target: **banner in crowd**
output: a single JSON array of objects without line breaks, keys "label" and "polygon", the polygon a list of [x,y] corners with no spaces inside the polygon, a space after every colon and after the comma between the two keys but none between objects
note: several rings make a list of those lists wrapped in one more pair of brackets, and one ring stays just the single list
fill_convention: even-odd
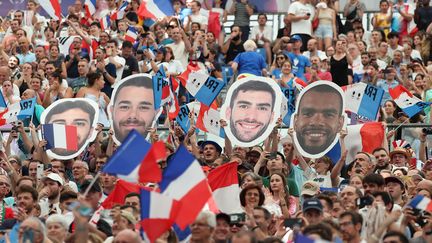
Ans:
[{"label": "banner in crowd", "polygon": [[344,111],[345,103],[345,95],[342,89],[334,83],[326,81],[317,81],[305,87],[300,93],[296,101],[296,108],[294,113],[291,118],[291,127],[294,128],[294,142],[301,155],[310,158],[320,158],[330,151],[338,141],[340,132],[346,125],[347,118]]},{"label": "banner in crowd", "polygon": [[131,130],[136,129],[143,137],[147,137],[150,128],[154,127],[161,112],[161,108],[156,109],[153,88],[152,75],[140,73],[132,75],[125,78],[115,84],[108,110],[109,120],[114,132],[113,138],[116,144],[121,144]]},{"label": "banner in crowd", "polygon": [[227,126],[225,128],[225,132],[232,144],[244,147],[249,147],[257,145],[263,142],[271,133],[281,112],[282,94],[281,90],[278,84],[269,78],[254,76],[249,76],[236,81],[228,90],[225,101],[221,108],[221,118],[227,122]]},{"label": "banner in crowd", "polygon": [[[50,157],[63,160],[74,158],[81,154],[90,142],[94,140],[97,134],[96,130],[99,117],[99,111],[98,104],[91,100],[84,98],[67,98],[65,99],[57,100],[48,107],[41,115],[41,124],[57,124],[71,126],[76,126],[76,133],[78,145],[77,150],[69,150],[56,147],[51,149],[47,149],[47,153]],[[70,139],[67,134],[72,134],[74,133],[61,132],[61,129],[55,130],[60,133],[49,136],[44,136],[43,132],[39,132],[40,139],[47,139],[58,136],[66,135],[63,139]],[[55,144],[57,142],[51,141]]]}]

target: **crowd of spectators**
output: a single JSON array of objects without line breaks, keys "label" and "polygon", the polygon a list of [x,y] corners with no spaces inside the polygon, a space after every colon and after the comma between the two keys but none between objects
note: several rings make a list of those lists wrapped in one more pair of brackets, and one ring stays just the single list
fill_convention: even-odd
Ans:
[{"label": "crowd of spectators", "polygon": [[[17,122],[3,131],[0,158],[0,242],[141,242],[140,225],[140,196],[134,193],[126,195],[124,204],[102,212],[97,222],[89,222],[91,215],[114,188],[117,180],[115,176],[103,173],[95,184],[89,184],[116,150],[106,110],[111,98],[114,83],[135,73],[155,74],[162,67],[168,76],[175,78],[187,70],[190,61],[210,75],[231,84],[238,74],[246,73],[273,78],[282,87],[292,86],[296,77],[308,84],[322,79],[342,86],[362,82],[382,88],[385,92],[378,120],[386,124],[432,124],[430,106],[411,118],[390,98],[389,89],[401,84],[423,102],[432,102],[432,8],[427,0],[374,0],[381,11],[368,14],[371,27],[365,25],[366,8],[363,0],[347,0],[344,7],[336,0],[302,0],[292,1],[283,18],[284,26],[275,34],[266,14],[256,12],[257,7],[245,0],[231,1],[231,7],[225,8],[226,1],[218,0],[209,1],[173,0],[174,15],[155,20],[150,26],[137,14],[141,0],[131,0],[122,19],[113,20],[110,28],[102,30],[100,18],[115,11],[124,2],[120,0],[96,0],[98,8],[93,18],[88,18],[83,7],[84,1],[76,0],[60,22],[43,15],[37,0],[28,0],[26,9],[13,9],[0,20],[0,74],[1,94],[8,106],[36,96],[37,103],[32,119]],[[194,153],[206,172],[230,161],[237,161],[240,193],[231,197],[239,197],[244,211],[236,215],[202,211],[190,226],[191,232],[188,242],[293,242],[299,234],[330,242],[432,242],[432,212],[421,211],[407,205],[416,194],[432,199],[432,183],[431,128],[411,127],[387,132],[384,144],[371,152],[357,151],[354,161],[346,161],[346,151],[342,151],[340,161],[333,161],[328,157],[313,159],[301,157],[293,143],[291,129],[286,137],[279,137],[281,127],[277,126],[263,146],[245,147],[231,146],[227,138],[223,146],[213,141],[199,141],[194,127],[185,133],[178,127],[169,130],[174,141],[164,141],[170,154],[182,143]],[[90,98],[98,103],[100,112],[98,135],[79,157],[68,160],[47,158],[44,148],[46,142],[37,137],[42,112],[58,99],[75,98]],[[222,29],[216,34],[208,31],[209,17],[205,9],[219,13]],[[179,242],[180,235],[171,230],[160,237],[157,242]],[[177,96],[182,105],[195,100],[182,86]],[[130,25],[137,30],[137,39],[132,42],[126,39]],[[73,38],[66,55],[62,53],[64,37]],[[391,142],[403,139],[410,147],[394,147]],[[155,142],[162,138],[152,129],[150,141]],[[234,24],[224,27],[228,15],[234,16]],[[251,26],[251,17],[256,15],[257,25]],[[347,131],[342,131],[340,140],[343,144]],[[221,94],[216,103],[221,106],[224,98]],[[159,126],[167,125],[162,114]],[[96,41],[98,46],[94,51],[89,49]],[[166,166],[166,160],[159,163],[163,170]]]}]

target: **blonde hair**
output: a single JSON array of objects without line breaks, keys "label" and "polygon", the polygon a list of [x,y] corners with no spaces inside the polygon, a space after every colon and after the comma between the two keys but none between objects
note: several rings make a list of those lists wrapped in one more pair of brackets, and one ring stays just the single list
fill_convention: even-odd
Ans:
[{"label": "blonde hair", "polygon": [[258,48],[257,47],[256,43],[252,40],[247,40],[243,45],[243,46],[246,52],[247,51],[254,51]]}]

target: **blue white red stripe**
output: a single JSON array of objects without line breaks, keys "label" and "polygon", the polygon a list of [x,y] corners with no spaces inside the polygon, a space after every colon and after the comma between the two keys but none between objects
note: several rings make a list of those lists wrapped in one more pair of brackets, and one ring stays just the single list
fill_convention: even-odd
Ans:
[{"label": "blue white red stripe", "polygon": [[92,17],[92,16],[96,11],[96,0],[85,0],[84,5],[86,16],[88,18]]},{"label": "blue white red stripe", "polygon": [[132,26],[129,26],[129,27],[126,33],[124,38],[126,42],[127,41],[128,41],[132,43],[132,44],[135,43],[136,40],[138,36],[136,28]]},{"label": "blue white red stripe", "polygon": [[148,239],[153,243],[158,238],[165,232],[170,229],[179,211],[180,206],[179,202],[165,195],[161,194],[157,192],[141,189],[140,195],[141,211],[141,224]]},{"label": "blue white red stripe", "polygon": [[43,137],[47,142],[46,149],[58,148],[65,149],[69,151],[76,151],[78,150],[77,127],[75,126],[59,124],[45,124],[42,126],[43,132]]},{"label": "blue white red stripe", "polygon": [[109,15],[107,15],[105,16],[100,19],[101,29],[104,30],[108,30],[110,28],[111,24],[111,20]]},{"label": "blue white red stripe", "polygon": [[432,212],[432,200],[422,195],[417,195],[407,204],[413,208],[422,210],[430,212]]},{"label": "blue white red stripe", "polygon": [[165,17],[174,15],[174,10],[171,1],[167,0],[143,0],[137,12],[139,16],[152,19],[156,19],[163,18]]},{"label": "blue white red stripe", "polygon": [[210,197],[211,195],[211,191],[205,175],[200,165],[193,155],[192,156],[182,144],[169,162],[167,167],[164,171],[161,183],[160,184],[160,189],[163,194],[181,202],[180,211],[176,219],[176,223],[181,229],[185,229],[189,224],[193,222],[198,214],[202,209]]},{"label": "blue white red stripe", "polygon": [[114,20],[118,20],[123,19],[124,15],[125,15],[126,9],[128,5],[130,0],[126,0],[128,1],[124,1],[120,7],[116,10],[115,10],[111,16],[111,19]]},{"label": "blue white red stripe", "polygon": [[62,19],[61,14],[62,14],[60,5],[59,0],[46,0],[42,1],[39,1],[40,6],[47,12],[49,16],[55,20],[60,20]]}]

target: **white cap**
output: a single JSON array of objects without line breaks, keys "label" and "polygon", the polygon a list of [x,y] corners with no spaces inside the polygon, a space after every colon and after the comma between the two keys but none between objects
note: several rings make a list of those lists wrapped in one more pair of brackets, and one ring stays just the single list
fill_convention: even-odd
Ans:
[{"label": "white cap", "polygon": [[48,175],[42,178],[42,181],[46,179],[49,179],[55,181],[59,183],[63,186],[64,182],[63,180],[58,174],[54,173],[49,173]]}]

